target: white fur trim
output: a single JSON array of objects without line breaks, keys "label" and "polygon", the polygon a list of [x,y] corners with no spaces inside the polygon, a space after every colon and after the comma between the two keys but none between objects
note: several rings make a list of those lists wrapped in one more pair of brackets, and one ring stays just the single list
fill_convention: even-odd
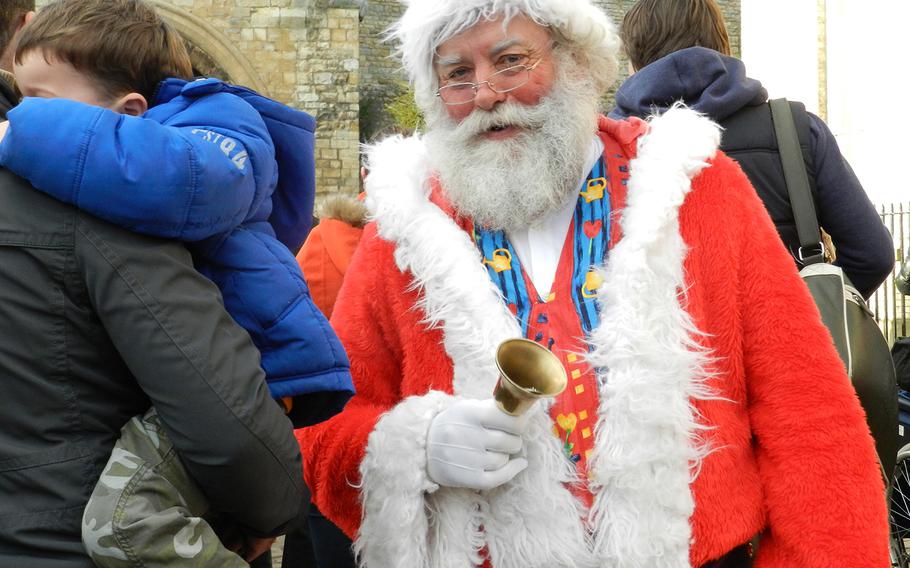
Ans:
[{"label": "white fur trim", "polygon": [[[427,324],[442,327],[444,347],[454,365],[453,388],[456,396],[481,399],[490,397],[498,374],[494,361],[495,351],[501,341],[520,336],[520,327],[506,307],[499,291],[487,275],[479,252],[469,236],[428,199],[426,151],[418,139],[393,138],[370,149],[368,160],[372,170],[367,179],[367,204],[378,222],[379,236],[396,243],[396,262],[400,270],[413,273],[413,286],[421,292],[418,306],[425,313]],[[591,565],[586,531],[581,522],[583,512],[565,484],[573,480],[575,473],[564,456],[558,439],[551,435],[551,424],[544,404],[534,405],[525,444],[529,467],[506,486],[481,495],[472,494],[471,501],[478,506],[488,548],[499,568],[576,566],[580,568]],[[453,540],[451,531],[462,535],[469,515],[458,500],[452,500],[452,490],[442,490],[427,498],[427,506],[436,516],[436,532],[428,538],[431,558],[444,556],[441,551]],[[527,529],[521,532],[522,545],[519,551],[514,542],[516,522]],[[447,540],[439,536],[440,527],[446,527]]]},{"label": "white fur trim", "polygon": [[524,436],[525,450],[529,466],[509,483],[487,493],[489,508],[484,519],[487,543],[492,565],[496,568],[594,568],[600,566],[592,553],[589,533],[583,522],[585,512],[582,505],[569,491],[568,484],[579,482],[575,465],[566,458],[561,441],[552,433],[552,421],[539,403],[538,412],[533,416],[527,432]]},{"label": "white fur trim", "polygon": [[404,272],[410,270],[414,276],[413,286],[422,292],[418,307],[424,311],[428,325],[443,328],[445,349],[454,362],[453,386],[455,394],[476,399],[490,398],[498,373],[494,360],[496,346],[504,340],[521,336],[520,327],[501,299],[501,293],[487,275],[479,252],[469,236],[442,211],[427,200],[429,171],[424,143],[417,138],[394,137],[370,149],[368,156],[371,172],[366,181],[367,205],[378,222],[378,233],[384,239],[396,243],[395,258],[398,268]]},{"label": "white fur trim", "polygon": [[382,417],[369,437],[365,456],[361,464],[363,519],[353,548],[362,567],[410,566],[432,568],[464,568],[476,565],[481,545],[475,493],[449,488],[441,488],[426,475],[426,438],[431,420],[453,402],[453,397],[434,390],[425,396],[408,398]]},{"label": "white fur trim", "polygon": [[[483,495],[440,490],[417,500],[413,482],[407,496],[388,501],[375,521],[365,518],[376,513],[365,506],[364,525],[391,524],[389,518],[411,518],[410,512],[426,507],[433,520],[401,525],[380,538],[405,542],[370,545],[378,533],[361,531],[357,546],[364,550],[379,545],[392,552],[421,542],[415,562],[364,563],[371,568],[395,565],[458,568],[476,565],[477,534],[471,531],[480,521],[495,568],[608,566],[618,568],[687,567],[693,501],[689,487],[694,469],[704,454],[692,401],[710,396],[704,384],[706,356],[695,339],[698,334],[682,304],[684,245],[679,233],[678,211],[695,177],[716,150],[720,135],[717,126],[689,110],[674,109],[651,123],[651,133],[640,142],[638,159],[633,161],[627,209],[623,212],[624,239],[612,250],[605,277],[600,327],[592,334],[592,365],[610,369],[601,376],[601,405],[592,464],[595,474],[594,541],[590,543],[577,501],[564,486],[575,474],[554,436],[545,406],[536,404],[525,441],[529,467],[511,482]],[[483,268],[480,255],[469,236],[427,199],[429,172],[425,147],[419,139],[393,138],[369,150],[368,204],[378,223],[379,236],[395,243],[398,269],[411,272],[429,325],[442,327],[445,349],[455,363],[453,385],[456,396],[475,398],[490,397],[496,373],[492,354],[501,340],[519,335],[519,327]],[[367,451],[376,456],[376,467],[362,472],[366,489],[368,475],[383,476],[380,461],[397,470],[405,448],[380,450],[371,439]],[[406,478],[425,478],[425,464],[408,461]],[[447,564],[427,563],[420,559],[440,559],[452,550],[457,560]],[[425,461],[425,449],[410,449]]]},{"label": "white fur trim", "polygon": [[691,181],[715,154],[720,139],[718,126],[690,110],[675,108],[651,122],[651,132],[640,141],[637,159],[632,161],[627,207],[622,216],[623,238],[611,252],[601,291],[601,324],[589,338],[594,347],[587,360],[600,371],[600,400],[595,453],[591,464],[596,495],[592,513],[596,553],[608,566],[628,568],[688,568],[691,531],[689,520],[695,508],[689,485],[705,450],[697,438],[700,427],[691,401],[711,396],[705,384],[707,356],[694,339],[699,333],[682,305],[685,283],[682,263],[687,251],[679,230],[679,209],[691,188]]}]

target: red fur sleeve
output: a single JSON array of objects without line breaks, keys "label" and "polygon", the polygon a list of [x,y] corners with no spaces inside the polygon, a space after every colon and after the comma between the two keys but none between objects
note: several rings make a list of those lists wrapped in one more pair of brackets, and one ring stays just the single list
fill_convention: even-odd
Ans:
[{"label": "red fur sleeve", "polygon": [[400,400],[401,371],[399,363],[402,359],[400,338],[391,323],[396,321],[395,311],[400,302],[399,294],[390,294],[402,276],[394,267],[390,244],[377,238],[375,227],[368,226],[340,291],[331,322],[349,355],[356,393],[342,413],[321,424],[297,432],[304,460],[304,473],[313,501],[324,515],[335,523],[350,537],[354,537],[361,519],[361,507],[359,501],[359,465],[363,459],[368,437],[380,416]]},{"label": "red fur sleeve", "polygon": [[883,485],[872,440],[861,407],[806,286],[799,277],[762,204],[739,169],[726,156],[719,156],[711,172],[728,181],[726,191],[734,192],[737,205],[719,213],[738,230],[737,262],[731,262],[730,269],[738,272],[734,281],[738,285],[745,383],[751,423],[768,521],[756,568],[855,566],[889,566],[887,543],[888,528]]}]

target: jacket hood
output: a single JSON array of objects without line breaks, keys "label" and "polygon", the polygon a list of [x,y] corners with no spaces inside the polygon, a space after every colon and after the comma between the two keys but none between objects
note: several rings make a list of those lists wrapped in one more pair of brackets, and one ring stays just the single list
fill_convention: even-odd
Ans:
[{"label": "jacket hood", "polygon": [[267,219],[280,241],[292,251],[299,249],[311,228],[315,195],[315,119],[310,115],[268,98],[248,88],[232,85],[213,78],[201,79],[190,82],[171,77],[157,87],[155,104],[160,105],[180,96],[195,98],[219,92],[226,92],[242,98],[260,114],[267,128],[274,146],[278,172],[277,184],[272,195],[272,209]]},{"label": "jacket hood", "polygon": [[715,121],[723,120],[743,108],[764,103],[768,97],[767,91],[758,80],[748,78],[742,61],[703,47],[692,47],[669,54],[641,69],[624,82],[616,93],[616,107],[610,114],[610,118],[623,118],[631,116],[645,117],[664,112],[678,101],[684,102],[689,108],[705,114]]}]

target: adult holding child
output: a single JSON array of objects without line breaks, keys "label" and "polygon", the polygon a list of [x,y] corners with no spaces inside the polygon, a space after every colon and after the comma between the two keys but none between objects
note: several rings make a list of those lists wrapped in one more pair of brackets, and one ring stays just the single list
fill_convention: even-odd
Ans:
[{"label": "adult holding child", "polygon": [[[41,378],[59,421],[71,425],[71,438],[51,432],[28,432],[24,439],[38,450],[55,442],[72,452],[84,438],[95,444],[81,454],[78,490],[66,496],[67,520],[79,513],[85,549],[98,566],[242,566],[263,553],[296,513],[302,496],[297,449],[290,434],[291,424],[308,425],[338,411],[352,394],[346,358],[335,336],[312,302],[290,249],[303,231],[289,222],[298,212],[280,210],[292,191],[297,203],[306,203],[307,156],[303,151],[275,162],[280,143],[306,148],[307,117],[255,93],[211,79],[193,82],[189,57],[179,35],[143,0],[56,0],[43,9],[23,31],[16,49],[15,72],[25,100],[9,114],[9,128],[0,146],[0,162],[50,196],[138,233],[189,241],[195,267],[221,289],[205,288],[176,268],[164,266],[158,281],[141,272],[143,259],[119,250],[79,224],[87,215],[56,204],[56,220],[37,225],[38,237],[11,228],[3,231],[26,258],[31,249],[73,250],[71,257],[53,257],[44,290],[48,323],[38,331],[57,368]],[[112,362],[101,364],[77,349],[83,340],[98,343]],[[16,367],[13,359],[9,371],[24,387],[42,373]],[[20,305],[23,288],[11,273],[10,310]],[[82,376],[81,357],[114,375]],[[187,263],[186,254],[162,249],[172,264]],[[20,416],[11,416],[10,438],[21,438]],[[123,383],[111,390],[125,400],[97,393],[112,380]],[[227,326],[221,300],[232,317],[250,334]],[[33,492],[50,491],[49,480],[35,476]],[[44,471],[61,475],[56,461]],[[4,479],[12,486],[18,475],[10,472]],[[158,269],[150,253],[149,270]],[[10,320],[25,320],[25,311]]]}]

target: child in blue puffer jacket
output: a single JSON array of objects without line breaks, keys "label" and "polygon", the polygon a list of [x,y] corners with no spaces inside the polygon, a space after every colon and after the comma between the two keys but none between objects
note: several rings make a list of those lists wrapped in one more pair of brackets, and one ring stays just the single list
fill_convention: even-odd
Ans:
[{"label": "child in blue puffer jacket", "polygon": [[[19,84],[26,98],[9,116],[10,129],[0,147],[0,163],[53,197],[136,232],[188,241],[199,269],[220,287],[228,312],[248,331],[260,351],[271,391],[276,398],[293,396],[291,416],[296,425],[311,425],[339,412],[352,393],[347,359],[335,335],[312,303],[293,253],[302,243],[311,218],[313,191],[313,118],[251,92],[212,79],[190,82],[178,79],[148,81],[148,86],[129,85],[130,79],[123,79],[118,98],[127,99],[121,112],[78,101],[69,83],[56,93],[31,88],[26,79]],[[17,53],[21,64],[51,53],[51,60],[66,63],[64,52],[56,53],[63,40],[56,36],[47,42],[36,34],[34,26]],[[113,79],[110,69],[140,67],[128,40],[124,40],[123,62],[117,62],[112,54],[80,56],[90,65],[93,59],[105,81],[97,81],[104,90]],[[144,103],[137,107],[139,97],[156,103],[144,113]],[[90,81],[97,74],[74,64]],[[281,222],[295,215],[301,222]],[[284,153],[276,167],[275,152]],[[248,101],[264,109],[262,115]],[[43,98],[55,94],[66,99]],[[279,202],[285,207],[272,211]]]},{"label": "child in blue puffer jacket", "polygon": [[[312,424],[338,413],[353,393],[348,361],[336,336],[311,300],[294,254],[308,230],[313,198],[313,120],[308,116],[246,90],[212,79],[188,82],[192,66],[180,39],[143,0],[59,0],[47,6],[23,32],[16,54],[15,75],[25,100],[9,114],[9,128],[0,146],[0,164],[30,181],[39,191],[136,232],[187,241],[199,269],[220,287],[228,312],[248,331],[260,351],[272,396],[283,401],[295,426]],[[131,541],[130,548],[153,555],[145,565],[244,565],[238,555],[219,546],[209,550],[213,532],[192,509],[176,517],[152,514],[168,508],[124,480],[144,470],[137,464],[161,465],[168,442],[153,412],[128,424],[85,512],[83,538],[97,565],[126,566],[122,542]],[[179,489],[167,507],[205,502],[186,495],[200,491],[171,478],[159,480]],[[141,530],[113,514],[131,509],[126,502],[139,503]],[[256,551],[257,538],[248,538],[247,546],[233,550],[247,557]],[[155,440],[145,448],[121,444],[128,439]],[[187,540],[179,550],[176,534]]]}]

